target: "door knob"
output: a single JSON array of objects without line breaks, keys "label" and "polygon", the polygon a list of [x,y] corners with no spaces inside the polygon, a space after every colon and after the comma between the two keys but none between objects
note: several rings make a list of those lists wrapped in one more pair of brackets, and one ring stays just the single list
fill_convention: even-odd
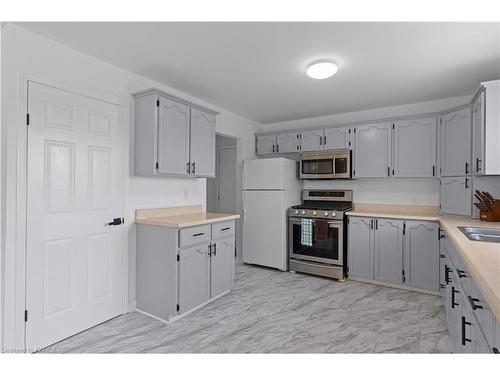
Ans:
[{"label": "door knob", "polygon": [[122,225],[120,224],[124,223],[124,218],[114,218],[113,221],[109,222],[104,225],[109,226],[113,226]]}]

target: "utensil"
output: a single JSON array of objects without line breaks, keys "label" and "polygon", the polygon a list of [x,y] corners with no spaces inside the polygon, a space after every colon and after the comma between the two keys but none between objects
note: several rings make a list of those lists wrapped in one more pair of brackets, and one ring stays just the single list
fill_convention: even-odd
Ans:
[{"label": "utensil", "polygon": [[483,203],[476,203],[475,201],[474,205],[479,209],[482,211],[488,211],[488,213],[491,209],[491,207]]},{"label": "utensil", "polygon": [[495,198],[488,192],[484,192],[483,190],[483,195],[487,197],[488,201],[492,203],[493,204],[497,203],[496,202]]}]

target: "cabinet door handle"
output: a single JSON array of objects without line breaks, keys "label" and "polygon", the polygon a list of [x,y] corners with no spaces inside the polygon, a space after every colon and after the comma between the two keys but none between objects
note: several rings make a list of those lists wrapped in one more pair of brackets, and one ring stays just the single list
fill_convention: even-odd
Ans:
[{"label": "cabinet door handle", "polygon": [[217,254],[217,252],[216,243],[213,243],[213,251],[212,253],[215,257]]},{"label": "cabinet door handle", "polygon": [[375,219],[375,229],[378,230],[378,219]]},{"label": "cabinet door handle", "polygon": [[201,233],[196,233],[191,236],[195,237],[200,236],[206,234],[203,232],[199,232]]},{"label": "cabinet door handle", "polygon": [[373,229],[373,219],[371,219],[370,222],[370,229]]},{"label": "cabinet door handle", "polygon": [[479,172],[481,171],[480,162],[481,164],[481,159],[477,158],[476,159],[476,171]]},{"label": "cabinet door handle", "polygon": [[462,324],[462,345],[465,346],[466,344],[466,342],[471,342],[471,339],[467,339],[466,336],[466,325],[471,326],[471,323],[466,321],[465,317],[462,316],[461,318]]},{"label": "cabinet door handle", "polygon": [[446,264],[445,266],[445,281],[447,285],[450,283],[449,274],[451,271],[451,270]]},{"label": "cabinet door handle", "polygon": [[387,166],[387,176],[390,176],[390,168],[391,167]]},{"label": "cabinet door handle", "polygon": [[435,176],[435,167],[433,164],[432,169],[432,176]]},{"label": "cabinet door handle", "polygon": [[465,189],[468,189],[469,187],[469,179],[467,178],[465,178]]},{"label": "cabinet door handle", "polygon": [[493,347],[492,350],[494,354],[500,354],[500,352],[498,348],[497,347]]},{"label": "cabinet door handle", "polygon": [[190,173],[195,174],[195,162],[193,162],[191,163],[192,167],[192,172]]},{"label": "cabinet door handle", "polygon": [[221,231],[225,231],[230,229],[230,227],[224,227],[226,228],[222,228]]},{"label": "cabinet door handle", "polygon": [[326,135],[323,137],[324,141],[325,142],[323,142],[325,146],[327,144],[327,140]]},{"label": "cabinet door handle", "polygon": [[323,137],[321,136],[319,136],[319,144],[322,145],[323,143],[322,144]]},{"label": "cabinet door handle", "polygon": [[469,163],[467,162],[465,162],[465,174],[469,174]]},{"label": "cabinet door handle", "polygon": [[459,306],[459,304],[455,302],[455,293],[456,293],[460,292],[454,288],[456,287],[452,286],[452,291],[451,289],[452,295],[451,302],[451,306],[454,310],[455,306]]},{"label": "cabinet door handle", "polygon": [[476,298],[472,298],[471,296],[468,296],[469,301],[471,306],[473,310],[482,309],[483,309],[483,306],[475,303],[480,302],[480,300]]},{"label": "cabinet door handle", "polygon": [[187,171],[186,169],[187,174],[190,174],[190,162],[187,162]]},{"label": "cabinet door handle", "polygon": [[208,256],[211,257],[212,255],[212,246],[211,242],[208,246]]},{"label": "cabinet door handle", "polygon": [[467,276],[466,272],[457,268],[456,270],[457,270],[458,277],[461,278],[466,278]]}]

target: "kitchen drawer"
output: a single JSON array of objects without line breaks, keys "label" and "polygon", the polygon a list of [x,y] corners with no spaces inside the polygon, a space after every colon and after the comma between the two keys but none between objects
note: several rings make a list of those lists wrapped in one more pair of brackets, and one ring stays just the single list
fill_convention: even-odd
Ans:
[{"label": "kitchen drawer", "polygon": [[467,293],[467,299],[478,322],[479,326],[487,341],[492,347],[494,340],[494,333],[495,327],[494,320],[495,318],[486,301],[476,285],[472,279],[470,282],[470,292]]},{"label": "kitchen drawer", "polygon": [[204,225],[200,226],[192,227],[188,228],[179,230],[179,247],[186,247],[195,244],[210,241],[211,237],[210,225]]},{"label": "kitchen drawer", "polygon": [[235,232],[235,222],[233,219],[232,221],[228,221],[212,224],[212,239],[214,240],[220,238],[229,236],[233,236]]}]

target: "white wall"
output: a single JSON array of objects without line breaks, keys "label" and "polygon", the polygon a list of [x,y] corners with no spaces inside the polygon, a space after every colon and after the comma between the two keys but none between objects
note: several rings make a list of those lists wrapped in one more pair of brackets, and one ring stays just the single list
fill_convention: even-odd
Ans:
[{"label": "white wall", "polygon": [[[370,178],[346,181],[304,181],[304,188],[353,189],[353,201],[360,203],[375,203],[433,205],[439,205],[439,180],[431,178],[386,178],[374,179]],[[402,116],[438,112],[468,103],[471,97],[467,96],[425,102],[346,113],[279,123],[269,124],[262,126],[262,131],[268,131],[334,125]]]},{"label": "white wall", "polygon": [[[1,247],[8,264],[15,264],[16,232],[15,232],[18,159],[17,148],[18,127],[23,125],[22,97],[19,89],[24,75],[62,86],[75,91],[86,93],[99,98],[110,98],[119,103],[126,103],[125,113],[129,115],[130,126],[129,157],[133,161],[133,139],[134,125],[131,93],[154,86],[178,96],[218,111],[216,132],[237,137],[239,153],[238,158],[239,170],[238,183],[241,184],[241,166],[244,159],[254,157],[254,133],[261,127],[257,123],[151,80],[109,64],[49,40],[12,24],[6,24],[2,34],[3,62],[2,71],[4,79],[2,83],[3,96],[2,131],[2,167],[2,198],[6,203],[5,210],[2,210],[2,220],[5,219],[5,244]],[[135,208],[206,204],[206,179],[166,178],[154,178],[134,177],[131,172],[129,184],[129,209],[125,216],[128,224],[125,228],[130,244],[129,285],[129,304],[133,306],[135,298],[135,232],[132,225]],[[19,320],[16,316],[20,308],[19,304],[14,307],[11,300],[14,290],[5,295],[9,299],[4,312],[6,327],[10,327],[5,333],[5,344],[13,346],[20,345],[14,339],[12,327],[20,328]],[[21,265],[6,270],[5,277],[10,283],[18,277],[16,271]],[[131,161],[130,169],[134,168]]]}]

